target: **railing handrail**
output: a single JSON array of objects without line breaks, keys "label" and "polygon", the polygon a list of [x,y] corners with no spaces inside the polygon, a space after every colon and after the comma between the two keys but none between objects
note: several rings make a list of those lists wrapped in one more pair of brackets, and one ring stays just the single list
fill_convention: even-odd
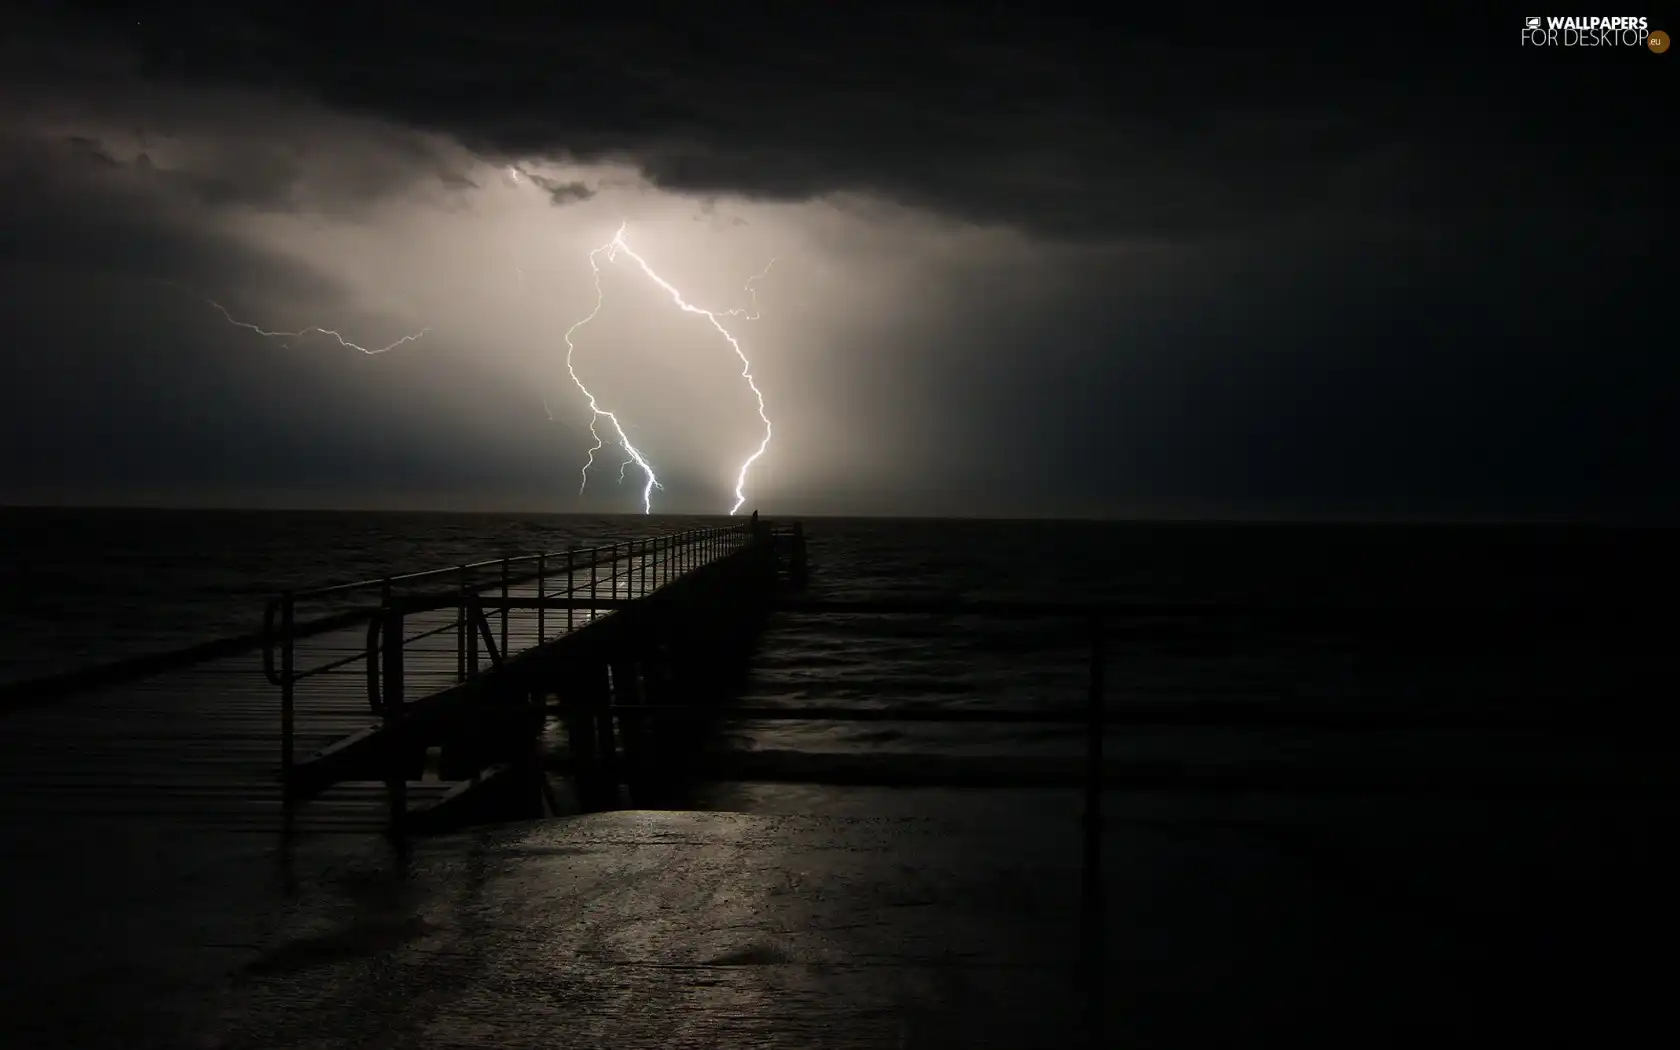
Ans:
[{"label": "railing handrail", "polygon": [[[573,570],[613,565],[613,570],[600,577],[599,582],[623,580],[635,571],[635,566],[616,567],[639,557],[642,542],[658,539],[671,544],[683,544],[714,535],[751,531],[750,518],[724,525],[699,527],[611,544],[509,555],[468,563],[289,592],[270,597],[265,605],[262,639],[263,672],[270,684],[282,685],[282,679],[275,669],[276,623],[288,599],[295,605],[300,601],[347,594],[360,590],[386,590],[391,584],[406,583],[506,565],[541,562],[547,559],[570,557]],[[354,624],[374,615],[383,604],[383,593],[380,604],[348,608],[302,623],[294,623],[290,634],[294,638]],[[331,666],[311,668],[291,675],[294,680],[340,667],[364,658],[361,653],[343,660],[333,661]],[[466,584],[467,593],[478,593],[500,587],[503,580],[489,579]],[[560,592],[569,598],[589,586],[579,580]],[[508,581],[524,583],[542,574],[530,571]],[[435,595],[430,600],[446,603],[453,600],[459,589],[449,596]]]},{"label": "railing handrail", "polygon": [[[565,555],[568,549],[528,551],[473,562],[318,587],[290,592],[295,601],[384,586],[388,583],[404,583],[440,575],[501,565],[504,561],[512,564]],[[629,540],[613,544],[599,544],[595,546],[569,548],[574,557],[594,556],[593,564],[614,563],[628,556]],[[746,531],[751,528],[749,520],[729,525],[694,528],[675,533],[655,534],[658,538],[683,541],[713,534],[718,530],[731,531]],[[587,568],[592,562],[585,559],[579,566]]]},{"label": "railing handrail", "polygon": [[[544,551],[512,554],[502,557],[455,565],[325,586],[293,592],[293,600],[316,598],[358,590],[382,587],[388,583],[404,583],[469,570],[483,569],[507,563],[512,564],[526,562],[566,553],[565,551]],[[600,552],[612,550],[610,546],[578,549],[575,554],[596,554],[598,564]],[[606,558],[609,563],[617,558]]]}]

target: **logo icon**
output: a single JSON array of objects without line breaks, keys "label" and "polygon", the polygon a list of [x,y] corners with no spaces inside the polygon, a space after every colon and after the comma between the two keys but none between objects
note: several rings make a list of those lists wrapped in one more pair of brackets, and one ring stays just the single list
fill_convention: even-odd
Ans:
[{"label": "logo icon", "polygon": [[1666,52],[1670,45],[1670,38],[1666,32],[1658,30],[1649,32],[1647,45],[1652,52],[1659,54]]},{"label": "logo icon", "polygon": [[1527,30],[1538,30],[1542,24],[1542,17],[1527,17],[1525,20]]}]

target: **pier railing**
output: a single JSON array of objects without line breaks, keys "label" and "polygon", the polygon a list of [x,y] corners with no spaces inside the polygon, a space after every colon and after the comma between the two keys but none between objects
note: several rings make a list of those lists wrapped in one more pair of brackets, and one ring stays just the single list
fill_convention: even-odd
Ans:
[{"label": "pier railing", "polygon": [[[478,674],[480,642],[497,663],[519,648],[509,634],[513,610],[536,608],[533,646],[575,629],[605,609],[648,595],[692,571],[738,549],[771,527],[759,525],[756,518],[602,545],[515,555],[286,593],[269,598],[265,608],[262,651],[264,676],[280,690],[281,766],[287,775],[295,764],[297,684],[320,675],[366,674],[371,714],[391,701],[389,688],[380,685],[382,655],[394,644],[404,648],[426,640],[452,635],[456,682]],[[450,610],[450,618],[407,633],[393,634],[383,628],[387,612],[399,606],[410,621],[417,614]],[[308,654],[300,651],[299,642],[344,631],[366,623],[366,645],[315,645]],[[514,593],[529,586],[535,601]]]}]

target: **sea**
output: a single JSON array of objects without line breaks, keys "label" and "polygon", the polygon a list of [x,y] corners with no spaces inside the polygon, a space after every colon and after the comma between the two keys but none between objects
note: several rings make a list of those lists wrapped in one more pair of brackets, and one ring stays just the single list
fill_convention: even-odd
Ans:
[{"label": "sea", "polygon": [[[806,521],[811,564],[810,597],[845,599],[941,597],[1259,607],[1317,606],[1391,612],[1377,627],[1294,627],[1227,618],[1110,625],[1104,685],[1113,702],[1271,701],[1330,706],[1636,704],[1661,644],[1637,629],[1646,608],[1659,609],[1674,592],[1673,530],[1570,525],[1347,524],[815,518]],[[258,631],[265,599],[273,593],[491,558],[644,537],[722,520],[653,516],[79,509],[0,510],[0,685]],[[1082,702],[1090,670],[1085,629],[1064,620],[987,620],[870,615],[781,615],[764,635],[744,702],[769,705],[1055,706]],[[1026,755],[1066,751],[1072,731],[1050,728],[786,723],[737,730],[734,746],[766,754],[820,751]],[[1619,615],[1615,629],[1542,638],[1504,633],[1490,611],[1486,626],[1435,630],[1445,612],[1480,609],[1600,610]]]},{"label": "sea", "polygon": [[[1199,614],[1112,622],[1103,637],[1106,702],[1168,705],[1212,700],[1342,710],[1553,711],[1579,730],[1528,738],[1447,731],[1350,734],[1275,730],[1117,728],[1104,742],[1111,761],[1235,774],[1246,766],[1491,770],[1671,768],[1672,734],[1639,728],[1669,707],[1674,532],[1588,526],[915,520],[807,518],[812,598],[953,597],[1345,610],[1313,621]],[[1558,1003],[1593,1032],[1637,1002],[1666,1003],[1653,984],[1676,924],[1661,860],[1673,800],[1661,791],[1585,798],[1457,792],[1366,796],[1112,790],[1102,796],[1112,994],[1123,1000],[1137,1045],[1225,1045],[1288,1022],[1315,1032],[1333,1028],[1366,1045],[1415,1045],[1478,1012],[1492,1032],[1518,1021],[1556,1035]],[[256,631],[269,594],[493,557],[636,538],[718,519],[462,514],[26,509],[0,511],[0,685]],[[870,929],[926,906],[933,886],[959,887],[947,909],[984,908],[1047,924],[1079,884],[1018,885],[1031,860],[1076,852],[1083,803],[1077,789],[942,788],[892,776],[951,759],[989,767],[1058,757],[1077,770],[1084,745],[1077,727],[801,722],[736,725],[720,743],[779,775],[710,786],[692,806],[792,820],[844,816],[855,829],[915,816],[986,835],[986,863],[928,837],[870,894],[888,903],[856,920]],[[1064,620],[778,613],[764,632],[741,700],[760,706],[1078,707],[1091,674],[1086,624]],[[55,991],[18,994],[85,1025],[87,993],[79,977]],[[1510,629],[1511,610],[1570,614],[1550,628]],[[373,979],[377,966],[336,985],[409,1002]],[[115,903],[87,936],[138,920]],[[54,919],[52,947],[14,954],[73,958]],[[1012,947],[998,943],[983,965],[1009,967]],[[203,996],[174,990],[182,1017]],[[903,946],[893,955],[943,950],[932,943]],[[170,856],[142,836],[135,849]]]}]

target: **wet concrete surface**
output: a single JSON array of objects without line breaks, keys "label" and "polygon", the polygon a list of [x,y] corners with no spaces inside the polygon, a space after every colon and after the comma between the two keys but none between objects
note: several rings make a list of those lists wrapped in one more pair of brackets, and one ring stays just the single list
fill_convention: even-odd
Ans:
[{"label": "wet concrete surface", "polygon": [[[1534,821],[1527,854],[1487,837],[1494,824],[1475,816],[1446,838],[1438,821],[1425,864],[1415,864],[1419,814],[1407,839],[1363,812],[1358,823],[1285,826],[1119,814],[1105,840],[1102,912],[1080,899],[1079,834],[1065,820],[946,808],[946,818],[625,811],[487,829],[398,847],[363,835],[319,836],[279,850],[269,837],[89,825],[36,828],[7,870],[3,1009],[8,1045],[102,1047],[1020,1047],[1089,1045],[1096,1015],[1103,1045],[1254,1044],[1322,1036],[1363,1045],[1404,1045],[1472,1034],[1518,1036],[1545,1046],[1641,1023],[1651,999],[1634,956],[1668,921],[1640,900],[1601,848],[1561,850],[1547,835],[1606,825],[1600,814]],[[1089,983],[1091,930],[1102,930],[1101,982]]]}]

